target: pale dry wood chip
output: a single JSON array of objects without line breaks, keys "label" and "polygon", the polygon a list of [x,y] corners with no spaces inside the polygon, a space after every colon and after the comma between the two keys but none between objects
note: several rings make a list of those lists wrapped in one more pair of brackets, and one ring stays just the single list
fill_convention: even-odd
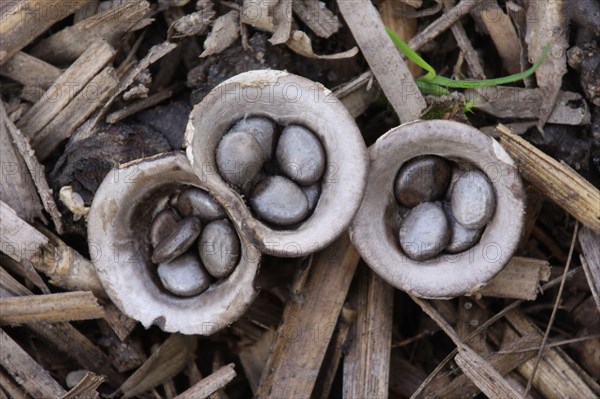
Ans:
[{"label": "pale dry wood chip", "polygon": [[278,0],[273,8],[274,30],[272,37],[268,41],[274,45],[286,43],[290,37],[292,26],[292,0]]},{"label": "pale dry wood chip", "polygon": [[[169,38],[173,37],[177,38],[198,35],[204,34],[210,25],[216,14],[213,8],[213,1],[199,1],[200,8],[195,12],[184,16],[175,21],[171,26],[168,33]],[[175,33],[171,32],[172,29]]]},{"label": "pale dry wood chip", "polygon": [[337,16],[326,7],[325,3],[318,0],[293,0],[293,11],[299,18],[303,22],[318,36],[324,38],[328,38],[339,30],[341,24]]},{"label": "pale dry wood chip", "polygon": [[141,29],[153,20],[145,18],[151,14],[150,5],[147,1],[133,0],[127,0],[106,11],[101,12],[63,29],[36,44],[31,51],[32,55],[58,65],[72,62],[87,50],[95,41],[102,40],[107,42],[113,46],[118,47],[125,33]]},{"label": "pale dry wood chip", "polygon": [[[353,247],[347,234],[344,234],[328,247],[315,256],[308,279],[305,285],[304,304],[289,300],[284,311],[282,324],[278,328],[272,344],[272,349],[263,372],[256,396],[264,399],[269,398],[276,399],[294,397],[302,398],[309,397],[314,388],[320,367],[333,334],[335,324],[342,308],[360,256]],[[318,326],[318,340],[315,335],[307,330],[299,335],[297,330],[305,326]]]},{"label": "pale dry wood chip", "polygon": [[392,331],[393,303],[393,288],[371,270],[363,265],[358,272],[358,289],[355,297],[356,321],[350,331],[350,344],[344,361],[343,374],[343,389],[344,397],[352,398],[385,397],[389,391],[390,363]]},{"label": "pale dry wood chip", "polygon": [[96,298],[91,291],[75,291],[73,292],[61,293],[42,295],[33,295],[4,298],[0,299],[0,308],[2,311],[0,314],[0,323],[4,324],[17,325],[34,322],[60,322],[78,320],[98,319],[104,317],[104,312],[98,303]]},{"label": "pale dry wood chip", "polygon": [[459,349],[459,352],[454,359],[465,375],[490,399],[503,399],[512,398],[516,399],[520,398],[519,393],[506,381],[502,375],[477,353],[466,345],[462,345]]},{"label": "pale dry wood chip", "polygon": [[14,209],[19,216],[29,222],[33,222],[34,218],[43,218],[42,209],[43,207],[28,167],[13,141],[8,125],[13,123],[9,118],[2,102],[0,105],[0,146],[2,153],[2,161],[0,164],[0,200],[4,202]]},{"label": "pale dry wood chip", "polygon": [[541,192],[571,214],[582,223],[600,234],[600,191],[566,164],[561,163],[541,151],[522,138],[512,133],[507,127],[500,124],[497,129],[500,134],[500,143],[514,160],[523,178],[531,183]]},{"label": "pale dry wood chip", "polygon": [[[494,87],[484,87],[466,90],[464,94],[466,99],[473,102],[473,107],[499,118],[524,119],[536,119],[544,103],[544,93],[542,89],[532,89],[504,86],[496,86]],[[571,125],[587,125],[591,123],[591,115],[587,103],[579,93],[563,91],[559,91],[556,102],[548,119],[548,123]]]},{"label": "pale dry wood chip", "polygon": [[216,19],[212,29],[204,43],[204,50],[200,57],[205,57],[222,52],[236,41],[239,36],[239,11],[233,10]]},{"label": "pale dry wood chip", "polygon": [[292,34],[286,44],[289,48],[298,54],[310,58],[328,60],[341,59],[350,58],[358,54],[358,48],[354,47],[346,51],[334,54],[320,55],[314,53],[311,41],[307,34],[301,31],[297,30],[292,33]]},{"label": "pale dry wood chip", "polygon": [[387,34],[379,13],[370,0],[357,0],[353,1],[338,1],[338,6],[343,16],[375,76],[402,123],[418,120],[426,107],[426,103],[402,57],[397,50]]},{"label": "pale dry wood chip", "polygon": [[554,108],[561,86],[563,77],[567,71],[567,60],[566,51],[568,47],[567,27],[567,21],[564,8],[565,4],[563,0],[530,0],[527,15],[527,28],[526,41],[529,47],[529,60],[532,64],[539,59],[545,46],[550,43],[552,48],[545,60],[536,71],[536,78],[539,86],[543,93],[543,100],[538,117],[538,129],[543,132],[543,127],[547,122]]},{"label": "pale dry wood chip", "polygon": [[274,30],[273,10],[274,2],[258,0],[244,0],[243,3],[241,15],[241,21],[243,24],[247,24],[257,29],[268,32],[273,32]]},{"label": "pale dry wood chip", "polygon": [[235,378],[237,374],[234,369],[235,365],[233,362],[220,368],[215,372],[204,378],[181,394],[176,396],[174,399],[203,399],[210,396],[218,390],[224,387]]},{"label": "pale dry wood chip", "polygon": [[70,390],[63,396],[59,399],[94,399],[99,397],[99,394],[95,390],[105,381],[105,377],[97,375],[92,372],[87,372],[77,385]]},{"label": "pale dry wood chip", "polygon": [[538,259],[519,257],[514,256],[499,274],[494,277],[487,285],[480,290],[480,293],[485,296],[520,299],[527,300],[535,300],[539,291],[540,281],[548,281],[550,274],[550,265],[547,261]]},{"label": "pale dry wood chip", "polygon": [[579,241],[582,248],[584,258],[582,261],[586,277],[598,309],[600,312],[600,234],[597,233],[586,227],[583,227],[578,234]]},{"label": "pale dry wood chip", "polygon": [[478,10],[483,21],[487,29],[502,60],[505,69],[511,74],[515,74],[521,72],[520,58],[521,52],[521,44],[517,32],[508,15],[500,8],[496,2],[487,2],[483,8]]},{"label": "pale dry wood chip", "polygon": [[62,70],[40,59],[34,57],[22,51],[17,53],[5,63],[0,66],[0,75],[10,78],[25,85],[46,89],[61,75]]},{"label": "pale dry wood chip", "polygon": [[0,364],[32,398],[41,399],[55,399],[63,396],[66,392],[54,378],[26,352],[5,332],[0,329]]},{"label": "pale dry wood chip", "polygon": [[183,370],[188,362],[194,358],[198,339],[194,336],[188,336],[180,334],[172,334],[148,359],[145,363],[128,378],[119,388],[119,392],[123,393],[123,399],[134,397],[147,391],[169,380]]}]

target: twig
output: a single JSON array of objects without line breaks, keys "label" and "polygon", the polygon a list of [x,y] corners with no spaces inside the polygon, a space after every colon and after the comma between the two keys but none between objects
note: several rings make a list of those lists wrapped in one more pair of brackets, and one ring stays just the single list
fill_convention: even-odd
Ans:
[{"label": "twig", "polygon": [[[521,299],[514,302],[508,305],[499,312],[483,323],[468,336],[464,341],[465,344],[478,335],[482,331],[500,319],[506,314],[526,301]],[[447,355],[422,383],[418,389],[412,395],[410,399],[417,399],[421,393],[425,388],[457,353],[456,347],[452,352]],[[562,276],[554,279],[542,286],[541,290],[543,291],[554,287],[562,281]],[[581,270],[581,266],[567,273],[567,278],[571,277]]]},{"label": "twig", "polygon": [[560,301],[566,280],[566,277],[570,266],[579,227],[579,223],[576,222],[569,252],[563,275],[560,284],[553,310],[544,335],[541,346],[535,361],[533,369],[525,390],[523,394],[523,398],[526,398],[531,389],[533,380],[540,363],[548,338],[558,310],[558,305]]},{"label": "twig", "polygon": [[[545,348],[557,347],[570,344],[581,342],[592,339],[599,338],[600,334],[591,335],[575,338],[569,339],[548,343]],[[543,347],[539,346],[535,346],[533,347],[524,348],[516,349],[500,350],[496,353],[501,354],[509,354],[522,353],[531,351],[535,350],[539,350]]]}]

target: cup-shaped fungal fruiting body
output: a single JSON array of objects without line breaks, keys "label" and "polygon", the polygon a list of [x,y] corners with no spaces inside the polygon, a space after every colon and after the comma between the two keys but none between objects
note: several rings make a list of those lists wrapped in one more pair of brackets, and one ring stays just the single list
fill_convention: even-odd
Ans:
[{"label": "cup-shaped fungal fruiting body", "polygon": [[127,315],[139,321],[146,327],[157,325],[166,332],[209,335],[237,320],[245,311],[256,295],[254,280],[258,270],[261,254],[232,221],[227,209],[197,176],[183,152],[176,152],[147,158],[120,166],[109,173],[96,192],[88,217],[88,238],[93,264],[102,284],[111,300]]},{"label": "cup-shaped fungal fruiting body", "polygon": [[220,203],[224,203],[233,221],[261,252],[271,255],[286,257],[302,256],[326,247],[348,227],[360,204],[366,187],[368,160],[365,144],[353,118],[331,92],[318,83],[282,71],[261,70],[243,73],[224,82],[211,91],[193,110],[187,127],[185,143],[187,155],[197,175]]},{"label": "cup-shaped fungal fruiting body", "polygon": [[350,227],[351,238],[358,251],[370,267],[390,284],[413,295],[428,298],[449,298],[475,292],[496,275],[511,258],[521,237],[524,221],[525,200],[523,186],[515,164],[499,143],[472,127],[457,122],[442,120],[430,120],[406,124],[390,130],[369,148],[370,164],[367,189],[361,205]]}]

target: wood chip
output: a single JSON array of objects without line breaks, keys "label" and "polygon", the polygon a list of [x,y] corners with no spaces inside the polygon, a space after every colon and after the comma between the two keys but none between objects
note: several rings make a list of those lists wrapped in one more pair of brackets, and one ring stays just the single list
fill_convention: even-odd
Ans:
[{"label": "wood chip", "polygon": [[4,371],[0,369],[0,386],[6,394],[3,398],[10,399],[29,399],[29,397],[22,391],[20,386],[15,383],[8,375],[6,375]]},{"label": "wood chip", "polygon": [[324,3],[318,0],[294,0],[292,3],[293,10],[300,20],[304,23],[318,36],[324,38],[328,38],[339,30],[341,26],[340,22],[336,15],[327,8]]},{"label": "wood chip", "polygon": [[351,329],[349,350],[344,359],[343,382],[343,397],[362,398],[377,398],[387,396],[390,372],[390,361],[393,311],[393,287],[388,284],[367,267],[362,264],[357,277],[358,285],[356,307],[356,321]]},{"label": "wood chip", "polygon": [[[568,397],[575,398],[594,398],[600,393],[598,385],[559,348],[546,348],[533,380],[533,385],[545,398],[552,399],[560,399]],[[532,335],[537,337],[541,341],[543,335],[540,331],[524,314],[517,310],[507,313],[506,318],[521,336]],[[534,365],[534,359],[530,359],[518,367],[518,372],[527,379],[530,378]],[[593,391],[589,384],[594,384],[596,389]]]},{"label": "wood chip", "polygon": [[91,372],[87,372],[77,385],[59,399],[92,399],[99,398],[99,394],[95,391],[104,381],[105,377],[97,375]]},{"label": "wood chip", "polygon": [[10,59],[0,66],[0,75],[7,77],[24,85],[38,87],[45,90],[49,88],[56,79],[61,75],[62,70],[42,60],[23,52],[18,52]]},{"label": "wood chip", "polygon": [[9,206],[14,209],[18,216],[29,222],[33,222],[35,218],[43,218],[42,209],[42,205],[33,180],[27,165],[16,146],[9,130],[11,125],[14,127],[7,114],[3,103],[0,100],[0,148],[2,148],[2,161],[0,164],[0,172],[2,177],[0,179],[0,200],[4,202]]},{"label": "wood chip", "polygon": [[171,87],[160,91],[146,98],[131,104],[126,105],[120,109],[112,113],[107,115],[106,120],[107,123],[112,124],[116,123],[143,110],[158,104],[170,98],[176,90],[176,88]]},{"label": "wood chip", "polygon": [[586,227],[585,227],[580,230],[578,237],[585,259],[582,259],[582,263],[589,286],[599,311],[600,311],[600,234],[597,233]]},{"label": "wood chip", "polygon": [[204,41],[204,50],[200,56],[201,57],[207,57],[214,54],[218,54],[223,51],[235,42],[239,36],[239,11],[233,10],[215,20],[212,30]]},{"label": "wood chip", "polygon": [[262,335],[253,345],[249,345],[243,348],[239,353],[240,361],[246,377],[250,385],[253,394],[256,394],[261,375],[262,374],[269,355],[272,340],[275,336],[275,332],[272,328],[262,334]]},{"label": "wood chip", "polygon": [[332,60],[350,58],[358,54],[358,49],[355,47],[349,50],[338,53],[321,55],[314,53],[311,41],[307,34],[298,30],[294,30],[286,44],[289,48],[298,54],[308,58],[327,60]]},{"label": "wood chip", "polygon": [[[499,118],[524,119],[536,119],[544,102],[544,92],[540,89],[531,89],[501,86],[483,88],[465,90],[465,98],[474,102],[473,107]],[[560,91],[557,98],[556,103],[548,119],[548,123],[571,125],[588,125],[591,121],[590,111],[586,101],[579,93]]]},{"label": "wood chip", "polygon": [[31,51],[31,55],[58,65],[72,62],[82,55],[94,42],[104,41],[117,48],[125,33],[139,29],[145,25],[139,23],[151,13],[150,6],[147,1],[129,0],[120,3],[118,6],[85,19],[58,32],[40,41]]},{"label": "wood chip", "polygon": [[29,143],[12,122],[8,118],[3,104],[0,100],[0,119],[3,119],[5,125],[8,129],[16,148],[27,166],[29,172],[45,210],[49,213],[57,232],[62,235],[63,229],[62,222],[60,213],[53,198],[52,191],[49,187],[45,177],[45,169],[34,156],[34,152],[31,148]]},{"label": "wood chip", "polygon": [[112,303],[107,304],[103,305],[104,311],[104,318],[121,341],[125,341],[125,340],[131,333],[136,326],[138,322],[135,320],[125,315]]},{"label": "wood chip", "polygon": [[454,359],[463,372],[488,398],[493,399],[520,398],[519,394],[503,377],[503,376],[478,354],[467,346],[463,345]]},{"label": "wood chip", "polygon": [[291,34],[292,22],[292,0],[278,0],[272,8],[273,12],[274,29],[273,34],[269,41],[273,45],[281,44],[287,42]]},{"label": "wood chip", "polygon": [[33,137],[32,144],[39,160],[45,160],[58,146],[64,140],[70,137],[75,130],[97,109],[103,105],[106,100],[113,94],[118,85],[118,79],[115,71],[113,67],[106,67],[87,84],[76,97],[72,99],[52,121],[37,134]]},{"label": "wood chip", "polygon": [[418,119],[426,106],[425,101],[405,63],[385,31],[384,26],[377,10],[369,0],[358,0],[353,2],[345,1],[338,2],[338,7],[355,38],[372,71],[403,124]]},{"label": "wood chip", "polygon": [[[458,21],[450,27],[451,30],[458,45],[459,46],[472,74],[472,77],[476,79],[485,79],[485,74],[478,54],[471,43],[469,38],[461,22]],[[454,6],[455,2],[454,0],[442,0],[444,6],[444,10],[447,12]]]},{"label": "wood chip", "polygon": [[551,49],[546,59],[537,70],[535,74],[538,84],[543,93],[543,102],[539,114],[538,129],[542,130],[554,108],[562,83],[562,79],[567,71],[567,60],[566,51],[568,47],[567,31],[568,27],[564,9],[566,6],[563,0],[548,1],[544,0],[531,0],[529,4],[527,15],[527,26],[526,41],[529,47],[529,61],[533,63],[538,60],[547,44],[551,44]]},{"label": "wood chip", "polygon": [[568,166],[555,160],[509,130],[506,126],[498,125],[498,130],[500,134],[500,142],[517,164],[521,176],[532,184],[542,193],[555,202],[582,223],[596,232],[600,234],[600,191]]},{"label": "wood chip", "polygon": [[0,10],[0,20],[3,22],[0,26],[0,43],[2,43],[2,48],[0,51],[0,65],[5,62],[57,22],[71,14],[89,0],[75,0],[66,2],[61,0],[46,0],[41,2],[38,0],[21,0],[19,1],[7,2],[3,4]]},{"label": "wood chip", "polygon": [[198,339],[194,336],[187,336],[179,334],[172,334],[148,359],[145,363],[124,382],[119,389],[125,399],[137,396],[169,380],[183,370],[188,362],[194,358]]},{"label": "wood chip", "polygon": [[45,93],[43,97],[20,119],[17,125],[26,137],[32,138],[54,118],[60,113],[63,109],[85,86],[112,58],[116,53],[115,49],[106,42],[100,41],[92,44],[88,48],[54,83]]},{"label": "wood chip", "polygon": [[221,388],[225,387],[237,374],[234,369],[235,363],[231,363],[222,367],[218,370],[210,375],[204,378],[187,390],[181,394],[176,396],[174,399],[202,399],[208,397]]},{"label": "wood chip", "polygon": [[89,291],[81,291],[77,292],[72,292],[43,295],[31,295],[0,299],[0,308],[2,311],[0,314],[0,323],[7,324],[16,325],[33,322],[55,322],[81,320],[98,319],[104,317],[104,311],[99,305],[95,296]]},{"label": "wood chip", "polygon": [[520,57],[521,52],[520,41],[515,28],[507,14],[498,6],[497,2],[485,2],[483,6],[476,11],[478,11],[485,26],[495,45],[502,60],[503,65],[509,74],[515,74],[521,72]]},{"label": "wood chip", "polygon": [[29,261],[38,270],[49,276],[51,283],[70,290],[78,290],[91,291],[100,296],[105,296],[104,290],[100,283],[98,278],[90,261],[84,258],[61,240],[48,231],[44,234],[18,217],[12,208],[0,201],[0,246],[0,250],[17,262]]},{"label": "wood chip", "polygon": [[304,303],[289,302],[284,312],[283,322],[278,329],[273,347],[262,376],[257,395],[262,398],[309,397],[314,387],[317,377],[317,372],[324,358],[326,349],[331,339],[335,325],[341,310],[359,259],[359,255],[352,246],[348,237],[345,233],[331,245],[315,256],[306,286]]},{"label": "wood chip", "polygon": [[500,273],[493,278],[488,284],[479,291],[484,296],[508,298],[528,300],[535,300],[539,291],[540,281],[548,281],[550,274],[550,264],[544,260],[521,257],[513,257]]},{"label": "wood chip", "polygon": [[[413,37],[417,31],[417,18],[410,18],[408,15],[415,12],[414,8],[408,5],[404,4],[398,0],[386,0],[379,4],[378,7],[382,21],[386,27],[390,29],[406,42]],[[412,61],[405,58],[408,67],[414,77],[419,77],[422,73],[422,69]]]},{"label": "wood chip", "polygon": [[42,399],[55,399],[60,397],[66,393],[64,389],[53,379],[51,375],[21,348],[10,336],[0,329],[0,346],[3,348],[0,351],[0,364],[31,397]]}]

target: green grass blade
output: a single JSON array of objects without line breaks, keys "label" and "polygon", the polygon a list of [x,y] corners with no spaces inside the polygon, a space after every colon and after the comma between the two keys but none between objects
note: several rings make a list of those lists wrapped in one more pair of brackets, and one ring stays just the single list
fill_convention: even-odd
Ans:
[{"label": "green grass blade", "polygon": [[416,84],[420,91],[424,94],[429,94],[441,96],[444,95],[449,95],[450,93],[445,87],[432,83],[426,80],[417,79]]},{"label": "green grass blade", "polygon": [[385,27],[386,31],[392,40],[396,47],[400,49],[407,57],[417,65],[428,72],[425,76],[421,77],[426,80],[431,80],[436,77],[436,72],[434,68],[430,65],[408,46],[408,44],[390,29],[387,27]]},{"label": "green grass blade", "polygon": [[527,70],[520,73],[494,79],[476,80],[455,80],[440,76],[435,76],[432,80],[427,79],[432,83],[446,87],[464,89],[502,85],[504,84],[516,82],[524,79],[532,75],[539,67],[545,59],[550,49],[550,42],[544,49],[541,56],[532,67]]}]

